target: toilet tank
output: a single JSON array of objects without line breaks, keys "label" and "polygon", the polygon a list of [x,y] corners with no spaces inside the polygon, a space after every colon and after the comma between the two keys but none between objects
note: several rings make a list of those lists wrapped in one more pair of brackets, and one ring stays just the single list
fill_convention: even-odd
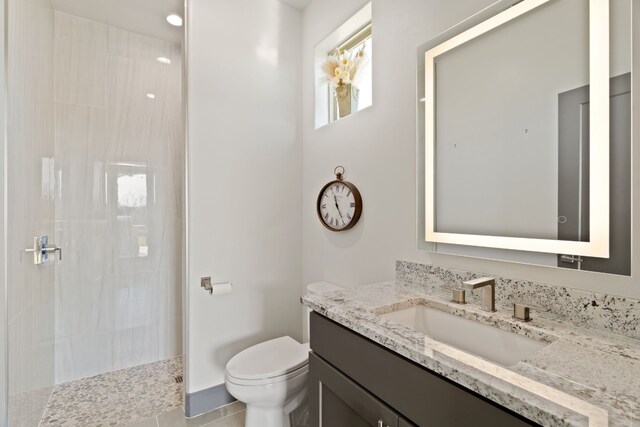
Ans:
[{"label": "toilet tank", "polygon": [[[315,282],[309,283],[306,287],[306,293],[309,295],[319,294],[329,292],[346,289],[345,288],[336,284],[328,282],[321,281],[319,282]],[[304,327],[303,342],[308,342],[310,334],[309,324],[309,320],[310,314],[312,310],[305,306]]]}]

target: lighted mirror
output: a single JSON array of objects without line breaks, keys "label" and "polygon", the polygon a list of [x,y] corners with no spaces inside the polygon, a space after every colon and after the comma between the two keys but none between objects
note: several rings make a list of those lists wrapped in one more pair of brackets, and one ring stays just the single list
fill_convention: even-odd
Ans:
[{"label": "lighted mirror", "polygon": [[[631,2],[626,0],[525,0],[500,2],[422,46],[418,54],[424,64],[419,76],[420,156],[420,185],[419,194],[421,247],[442,252],[532,263],[577,268],[587,258],[606,263],[616,251],[616,267],[592,268],[596,271],[630,274],[630,170]],[[610,171],[610,159],[617,166]]]}]

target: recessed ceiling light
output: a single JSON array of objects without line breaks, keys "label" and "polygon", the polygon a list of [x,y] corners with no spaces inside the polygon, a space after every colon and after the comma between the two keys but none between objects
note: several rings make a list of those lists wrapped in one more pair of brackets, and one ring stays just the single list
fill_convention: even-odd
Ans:
[{"label": "recessed ceiling light", "polygon": [[167,22],[175,26],[182,26],[183,22],[182,18],[178,15],[174,14],[170,14],[172,15],[167,16]]},{"label": "recessed ceiling light", "polygon": [[163,57],[159,57],[158,56],[157,61],[163,64],[171,64],[171,60],[169,58]]},{"label": "recessed ceiling light", "polygon": [[146,94],[147,98],[151,99],[155,99],[155,94],[152,93],[148,93]]}]

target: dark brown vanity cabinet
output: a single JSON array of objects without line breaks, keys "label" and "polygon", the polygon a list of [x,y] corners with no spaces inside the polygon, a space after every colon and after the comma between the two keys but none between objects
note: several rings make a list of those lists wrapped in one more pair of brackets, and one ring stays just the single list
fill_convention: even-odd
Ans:
[{"label": "dark brown vanity cabinet", "polygon": [[322,420],[322,425],[334,426],[366,427],[370,426],[399,427],[399,414],[319,357],[312,353],[309,362],[311,384],[315,385],[314,389],[310,391],[310,396],[313,401],[318,403],[313,416],[318,422]]},{"label": "dark brown vanity cabinet", "polygon": [[432,426],[437,427],[472,426],[476,427],[531,426],[536,424],[486,399],[330,320],[314,312],[311,316],[311,351],[309,361],[309,378],[308,387],[310,422],[311,427],[357,427],[361,426],[386,427]]}]

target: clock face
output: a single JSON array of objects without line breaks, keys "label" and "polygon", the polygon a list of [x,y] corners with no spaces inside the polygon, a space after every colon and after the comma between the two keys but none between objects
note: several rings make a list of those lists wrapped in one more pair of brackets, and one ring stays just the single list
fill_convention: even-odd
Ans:
[{"label": "clock face", "polygon": [[327,228],[336,231],[346,230],[354,225],[360,217],[361,201],[360,196],[356,188],[348,183],[340,181],[334,181],[325,186],[318,199],[318,215]]}]

